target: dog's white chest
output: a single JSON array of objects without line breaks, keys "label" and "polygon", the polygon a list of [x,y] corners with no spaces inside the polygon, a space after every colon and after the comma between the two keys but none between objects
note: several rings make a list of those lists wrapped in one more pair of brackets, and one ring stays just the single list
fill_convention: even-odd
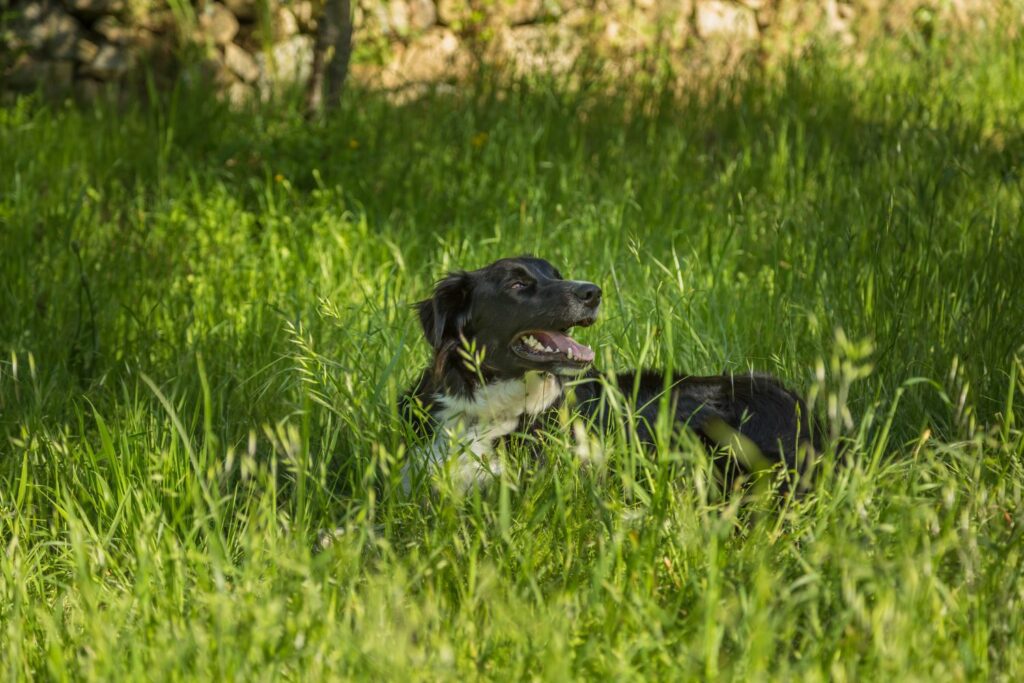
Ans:
[{"label": "dog's white chest", "polygon": [[518,420],[523,414],[536,415],[550,407],[557,400],[561,390],[556,378],[549,373],[529,372],[519,379],[505,380],[485,385],[476,391],[471,399],[443,396],[439,397],[439,403],[444,407],[440,415],[441,420],[445,422],[456,420],[480,424],[510,420]]},{"label": "dog's white chest", "polygon": [[437,415],[440,425],[437,436],[425,458],[434,466],[445,465],[452,455],[456,456],[452,473],[455,484],[463,490],[479,482],[483,477],[500,475],[500,462],[494,451],[496,440],[513,432],[524,415],[535,416],[551,407],[559,398],[561,390],[558,380],[550,373],[530,372],[518,379],[498,381],[479,388],[470,399],[440,395],[436,400],[442,408]]}]

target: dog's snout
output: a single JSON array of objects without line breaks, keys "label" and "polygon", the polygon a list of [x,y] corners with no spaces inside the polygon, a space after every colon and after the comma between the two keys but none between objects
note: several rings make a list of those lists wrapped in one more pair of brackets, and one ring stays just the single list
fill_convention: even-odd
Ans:
[{"label": "dog's snout", "polygon": [[595,284],[587,282],[583,282],[576,285],[573,290],[574,295],[585,304],[592,307],[596,307],[601,302],[602,291],[600,287]]}]

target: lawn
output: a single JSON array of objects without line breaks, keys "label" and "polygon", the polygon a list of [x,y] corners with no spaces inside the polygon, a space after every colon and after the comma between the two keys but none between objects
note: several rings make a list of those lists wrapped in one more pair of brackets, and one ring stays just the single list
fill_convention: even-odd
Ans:
[{"label": "lawn", "polygon": [[[990,37],[967,42],[882,46],[855,67],[825,50],[784,65],[674,91],[655,79],[572,88],[556,80],[470,85],[400,105],[371,92],[348,91],[342,110],[324,122],[305,122],[293,98],[234,112],[203,92],[181,89],[150,105],[72,105],[26,97],[0,108],[0,662],[7,679],[596,679],[1017,680],[1024,678],[1024,227],[1024,42]],[[606,295],[602,319],[578,337],[596,348],[602,369],[665,365],[696,374],[761,370],[778,374],[812,398],[815,412],[849,443],[846,468],[827,452],[815,490],[801,500],[717,495],[704,453],[685,441],[651,458],[614,438],[603,444],[606,467],[582,467],[570,425],[543,437],[543,466],[512,450],[510,475],[475,496],[402,495],[399,469],[413,437],[397,416],[396,399],[429,357],[410,307],[445,272],[524,252],[543,255],[573,277],[600,282]],[[325,552],[314,553],[319,529],[346,529]]]}]

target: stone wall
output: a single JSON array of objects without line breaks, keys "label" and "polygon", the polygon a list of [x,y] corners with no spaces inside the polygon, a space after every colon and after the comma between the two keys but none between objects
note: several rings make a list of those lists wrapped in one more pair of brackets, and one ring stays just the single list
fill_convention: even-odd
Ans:
[{"label": "stone wall", "polygon": [[[752,51],[762,56],[791,53],[816,38],[850,49],[880,35],[916,35],[925,39],[935,30],[986,30],[1015,0],[354,0],[353,79],[366,85],[399,90],[415,84],[457,80],[481,64],[491,64],[515,74],[535,71],[568,72],[583,54],[602,57],[613,67],[628,72],[654,52],[670,60],[698,60],[712,64],[727,64]],[[109,84],[140,83],[144,73],[163,81],[181,77],[209,79],[234,101],[267,94],[282,84],[303,80],[309,72],[320,0],[13,0],[0,0],[3,18],[0,27],[0,91],[35,90],[92,95]]]}]

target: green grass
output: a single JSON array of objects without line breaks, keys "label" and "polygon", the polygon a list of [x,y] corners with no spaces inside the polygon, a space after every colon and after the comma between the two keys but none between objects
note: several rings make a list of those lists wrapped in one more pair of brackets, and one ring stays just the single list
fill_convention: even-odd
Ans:
[{"label": "green grass", "polygon": [[[8,679],[139,679],[508,678],[910,680],[1020,680],[1024,675],[1024,422],[1024,215],[1020,161],[1024,156],[1024,44],[992,38],[969,45],[882,49],[857,69],[818,53],[776,72],[709,83],[700,93],[674,94],[652,82],[572,91],[550,82],[472,88],[399,106],[371,93],[349,92],[342,111],[325,123],[306,124],[290,100],[234,113],[199,92],[178,91],[157,105],[76,107],[23,99],[0,110],[0,663]],[[607,468],[581,468],[569,429],[546,438],[547,466],[523,468],[477,497],[405,500],[396,483],[410,437],[396,416],[395,399],[428,357],[409,307],[443,271],[525,251],[544,255],[569,274],[603,283],[607,301],[600,324],[581,333],[607,369],[656,364],[703,374],[752,368],[777,373],[813,397],[815,410],[852,441],[853,466],[825,473],[811,496],[782,505],[714,496],[703,456],[685,443],[652,461],[610,439]],[[318,530],[339,525],[349,532],[324,553],[312,553]]]}]

